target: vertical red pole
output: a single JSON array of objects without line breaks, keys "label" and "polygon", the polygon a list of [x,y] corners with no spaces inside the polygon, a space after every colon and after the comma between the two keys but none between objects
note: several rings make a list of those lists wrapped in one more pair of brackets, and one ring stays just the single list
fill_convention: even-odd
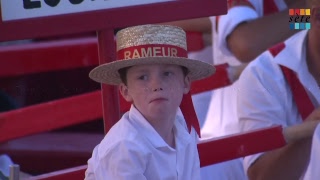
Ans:
[{"label": "vertical red pole", "polygon": [[[114,124],[119,120],[120,116],[119,104],[118,89],[116,86],[112,86],[104,84],[101,85],[102,93],[102,101],[103,113],[104,125],[105,133],[107,133]],[[107,63],[115,60],[116,58],[116,51],[114,39],[114,33],[113,29],[108,29],[110,30],[102,30],[97,32],[98,38],[98,42],[99,62],[100,64]]]}]

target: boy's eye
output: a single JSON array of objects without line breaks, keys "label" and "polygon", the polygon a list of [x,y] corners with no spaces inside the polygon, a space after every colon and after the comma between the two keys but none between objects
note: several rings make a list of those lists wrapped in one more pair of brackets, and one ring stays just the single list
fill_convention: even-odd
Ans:
[{"label": "boy's eye", "polygon": [[169,76],[173,75],[173,73],[169,71],[165,72],[164,73],[165,76]]},{"label": "boy's eye", "polygon": [[142,75],[137,78],[140,80],[147,80],[147,75]]}]

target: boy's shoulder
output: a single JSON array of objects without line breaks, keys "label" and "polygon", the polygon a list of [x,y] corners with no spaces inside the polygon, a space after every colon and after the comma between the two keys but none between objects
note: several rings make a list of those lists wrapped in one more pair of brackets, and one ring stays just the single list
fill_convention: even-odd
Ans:
[{"label": "boy's shoulder", "polygon": [[102,156],[105,156],[105,153],[113,153],[119,151],[120,154],[123,149],[127,149],[133,151],[140,151],[142,146],[143,142],[137,130],[125,117],[122,117],[109,131],[105,136],[98,146],[98,151],[102,153],[103,154],[98,153]]},{"label": "boy's shoulder", "polygon": [[118,122],[113,126],[112,127],[99,144],[100,148],[107,149],[116,149],[120,147],[118,146],[128,146],[128,148],[140,148],[144,146],[146,146],[147,142],[146,137],[143,136],[143,133],[139,132],[141,131],[141,127],[139,127],[139,123],[138,123],[134,120],[129,118],[129,112],[126,112]]},{"label": "boy's shoulder", "polygon": [[134,125],[133,125],[128,116],[128,112],[126,113],[125,113],[117,123],[112,126],[112,127],[106,135],[103,140],[108,142],[105,142],[111,144],[112,144],[116,142],[123,141],[133,141],[138,138],[139,134],[138,131]]}]

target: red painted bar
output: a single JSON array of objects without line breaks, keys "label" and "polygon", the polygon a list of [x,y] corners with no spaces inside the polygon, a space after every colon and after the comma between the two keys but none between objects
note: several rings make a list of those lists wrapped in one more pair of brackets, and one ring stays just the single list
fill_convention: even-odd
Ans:
[{"label": "red painted bar", "polygon": [[[101,118],[103,115],[101,108],[101,100],[103,91],[97,91],[93,92],[48,102],[19,109],[3,113],[0,113],[0,122],[2,129],[0,132],[0,142],[37,133],[55,129],[69,125],[79,124],[79,123]],[[119,98],[119,93],[116,87],[104,85],[108,92],[109,91],[117,95],[110,96],[107,91],[105,97],[104,95],[103,101],[109,110],[105,111],[104,117],[113,118],[105,122],[106,130],[109,130],[113,124],[119,120],[119,113],[112,116],[110,112],[119,112],[123,113],[129,110],[131,103],[126,102],[120,95],[119,102],[114,98],[118,96]],[[226,81],[220,81],[221,77],[217,74],[207,79],[201,80],[192,85],[192,93],[195,94],[209,90],[219,88],[227,85]],[[120,109],[118,109],[119,105],[113,106],[107,102],[115,101],[120,104]],[[216,83],[212,83],[213,80]],[[78,112],[81,112],[81,116]],[[217,86],[212,86],[213,84]]]},{"label": "red painted bar", "polygon": [[121,28],[136,25],[152,23],[156,23],[203,17],[225,14],[227,13],[227,3],[223,0],[178,0],[176,1],[133,6],[86,12],[61,15],[37,18],[9,21],[4,22],[0,21],[0,41],[18,40],[52,36],[67,34],[73,34],[87,32],[93,32],[97,30]]},{"label": "red painted bar", "polygon": [[[108,112],[119,112],[123,113],[129,110],[131,104],[127,102],[120,96],[119,101],[113,98],[119,97],[119,93],[116,87],[103,85],[109,92],[97,91],[80,95],[48,102],[19,109],[3,113],[0,113],[0,122],[2,129],[0,132],[0,142],[37,133],[55,129],[68,125],[72,125],[100,118],[103,116],[101,102],[102,95],[100,94],[106,93],[103,99],[104,107],[107,106],[108,110],[104,111],[104,117],[113,118],[105,122],[105,126],[106,130],[109,130],[113,124],[119,120],[119,113],[114,115]],[[222,70],[218,70],[216,75],[214,75],[208,79],[197,81],[192,84],[192,94],[200,93],[209,90],[227,86],[227,79],[223,80],[225,75],[219,73],[218,71],[224,72]],[[113,101],[115,101],[116,105],[108,104]],[[112,97],[109,93],[114,93]],[[219,66],[218,69],[223,66]],[[81,116],[78,112],[81,112]],[[118,110],[119,104],[120,108]]]},{"label": "red painted bar", "polygon": [[[107,133],[112,126],[120,119],[120,113],[118,92],[118,88],[115,86],[108,85],[104,84],[101,84],[102,94],[103,110],[103,114],[105,133]],[[99,52],[99,64],[102,64],[114,61],[116,58],[116,49],[114,41],[114,35],[113,30],[105,30],[103,31],[99,31],[98,34],[98,38],[99,44],[98,48]],[[97,108],[101,108],[98,105]]]},{"label": "red painted bar", "polygon": [[72,97],[31,106],[3,113],[0,113],[0,122],[1,126],[0,135],[0,142],[8,141],[8,140],[33,134],[37,133],[44,132],[67,126],[89,121],[97,119],[102,117],[101,100],[101,94],[100,90],[95,92],[89,93]]},{"label": "red painted bar", "polygon": [[222,137],[218,139],[203,143],[198,144],[198,149],[200,161],[200,166],[202,167],[221,162],[226,161],[237,158],[243,157],[249,155],[267,151],[282,147],[286,144],[286,142],[282,133],[282,126],[273,126],[275,127],[266,128],[255,130],[248,132],[231,135],[226,137]]},{"label": "red painted bar", "polygon": [[34,42],[26,44],[13,45],[5,46],[0,46],[0,77],[6,77],[24,75],[28,74],[71,69],[97,65],[98,64],[97,37],[86,37],[88,38],[83,38],[63,40],[59,40],[44,42]]},{"label": "red painted bar", "polygon": [[[282,126],[273,126],[275,127],[265,128],[261,129],[244,133],[232,135],[213,140],[209,140],[205,142],[198,144],[198,148],[200,161],[200,166],[203,167],[214,164],[234,159],[261,152],[272,150],[278,148],[283,147],[286,143],[282,134]],[[81,166],[79,167],[73,168],[42,175],[32,178],[32,180],[54,180],[67,179],[67,177],[78,177],[82,179],[87,166]]]},{"label": "red painted bar", "polygon": [[232,84],[228,76],[227,70],[228,64],[221,64],[215,66],[216,70],[215,74],[207,78],[192,82],[191,87],[191,94],[196,94],[215,89],[224,87]]},{"label": "red painted bar", "polygon": [[[24,44],[0,46],[0,78],[3,77],[17,76],[35,73],[47,72],[52,71],[65,70],[90,66],[95,66],[99,64],[98,55],[98,39],[95,37],[81,37],[83,38],[57,40],[41,42],[32,42]],[[189,51],[196,51],[203,48],[202,35],[201,33],[191,32],[187,32],[187,42]]]},{"label": "red painted bar", "polygon": [[67,169],[59,171],[57,171],[41,175],[32,177],[25,180],[77,180],[84,179],[85,169],[86,171],[87,166],[85,165],[83,166],[81,166]]}]

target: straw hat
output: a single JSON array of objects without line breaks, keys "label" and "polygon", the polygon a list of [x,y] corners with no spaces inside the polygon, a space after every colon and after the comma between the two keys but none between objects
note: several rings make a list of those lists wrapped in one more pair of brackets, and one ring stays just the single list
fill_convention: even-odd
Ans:
[{"label": "straw hat", "polygon": [[181,28],[173,26],[163,25],[142,25],[127,28],[122,30],[117,33],[117,60],[109,63],[103,64],[95,68],[89,73],[89,77],[95,81],[113,85],[117,85],[121,83],[120,74],[119,76],[118,70],[126,67],[145,64],[170,64],[184,66],[189,70],[189,76],[191,80],[198,80],[210,76],[215,72],[215,68],[210,64],[197,60],[188,59],[187,54],[186,33]]}]

